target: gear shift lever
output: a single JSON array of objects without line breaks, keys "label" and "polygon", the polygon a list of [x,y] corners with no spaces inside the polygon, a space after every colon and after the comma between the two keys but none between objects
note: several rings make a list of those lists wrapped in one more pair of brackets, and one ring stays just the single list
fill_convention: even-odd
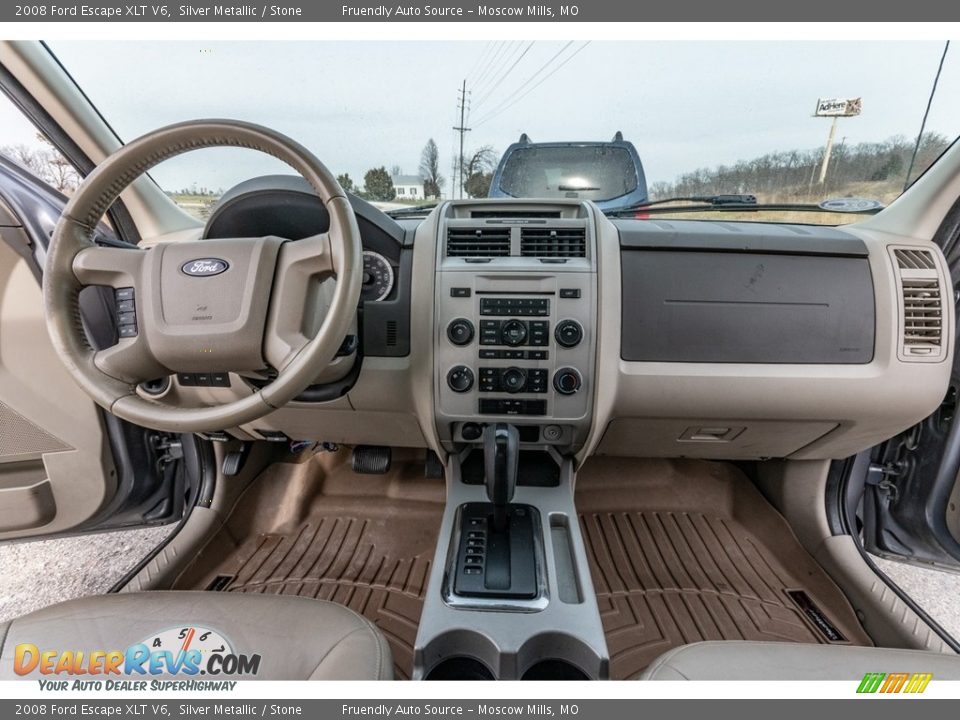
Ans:
[{"label": "gear shift lever", "polygon": [[504,423],[497,423],[486,426],[483,433],[485,476],[487,495],[494,507],[493,523],[495,532],[505,532],[508,525],[508,506],[513,497],[516,485],[519,454],[519,436],[516,426]]}]

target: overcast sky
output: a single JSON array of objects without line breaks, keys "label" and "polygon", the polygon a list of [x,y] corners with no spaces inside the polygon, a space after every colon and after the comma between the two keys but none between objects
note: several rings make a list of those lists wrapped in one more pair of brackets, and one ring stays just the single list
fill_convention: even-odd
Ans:
[{"label": "overcast sky", "polygon": [[[215,43],[153,42],[56,42],[53,50],[124,140],[165,124],[196,117],[230,117],[262,123],[300,140],[337,173],[348,172],[357,181],[370,166],[396,166],[415,174],[422,145],[432,136],[439,144],[444,174],[449,177],[454,150],[458,87],[466,77],[470,104],[466,148],[489,144],[501,152],[524,131],[535,140],[610,139],[618,129],[638,147],[650,181],[669,180],[694,168],[734,162],[777,150],[814,148],[825,143],[830,121],[811,117],[817,97],[863,97],[863,115],[840,121],[837,140],[851,144],[917,133],[943,46],[939,43],[846,42],[681,42],[591,43],[535,42],[366,42],[237,42]],[[278,169],[271,159],[246,151],[208,149],[163,164],[152,173],[167,190],[191,185],[225,189],[248,177]],[[954,137],[960,132],[960,46],[950,49],[927,128]],[[6,128],[2,145],[28,137],[12,123],[7,105],[0,103],[0,126]]]}]

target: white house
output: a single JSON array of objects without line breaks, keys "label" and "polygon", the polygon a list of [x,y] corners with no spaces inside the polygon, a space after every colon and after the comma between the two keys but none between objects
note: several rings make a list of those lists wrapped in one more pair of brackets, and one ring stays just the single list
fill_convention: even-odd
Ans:
[{"label": "white house", "polygon": [[421,200],[425,198],[424,189],[424,182],[419,176],[409,175],[394,175],[392,180],[396,193],[396,200]]}]

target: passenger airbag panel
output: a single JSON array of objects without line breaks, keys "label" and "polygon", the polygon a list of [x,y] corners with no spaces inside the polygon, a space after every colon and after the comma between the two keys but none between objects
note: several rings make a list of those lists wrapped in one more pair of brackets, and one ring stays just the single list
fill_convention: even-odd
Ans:
[{"label": "passenger airbag panel", "polygon": [[622,255],[622,323],[621,358],[628,361],[738,363],[864,364],[873,360],[875,320],[874,292],[869,264],[866,258],[755,253],[623,250]]}]

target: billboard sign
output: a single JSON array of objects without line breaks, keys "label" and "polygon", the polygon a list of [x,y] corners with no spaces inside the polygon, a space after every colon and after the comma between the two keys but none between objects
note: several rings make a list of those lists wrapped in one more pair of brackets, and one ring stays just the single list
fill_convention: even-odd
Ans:
[{"label": "billboard sign", "polygon": [[845,117],[856,116],[861,113],[861,108],[862,102],[860,97],[849,99],[836,98],[824,99],[818,99],[815,116],[824,117]]}]

